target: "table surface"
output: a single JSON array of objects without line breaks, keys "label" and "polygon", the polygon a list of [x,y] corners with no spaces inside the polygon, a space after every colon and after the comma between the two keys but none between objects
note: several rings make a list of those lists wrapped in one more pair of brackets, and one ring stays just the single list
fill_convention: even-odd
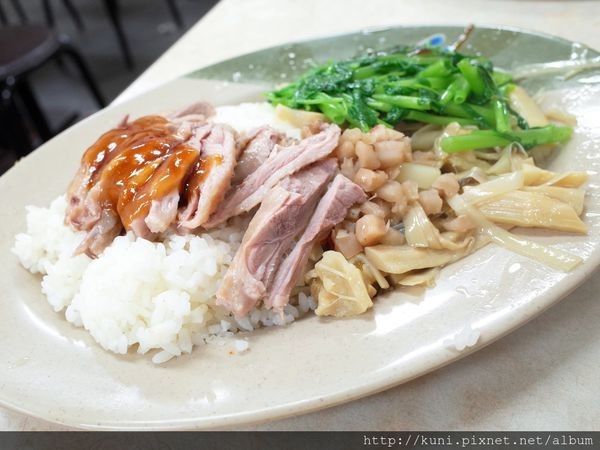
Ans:
[{"label": "table surface", "polygon": [[[404,385],[363,399],[314,413],[240,429],[251,430],[533,430],[600,430],[600,329],[598,325],[600,281],[597,271],[590,279],[558,304],[525,326],[497,342],[459,361]],[[386,25],[453,24],[474,24],[513,26],[544,32],[584,43],[596,49],[600,49],[600,2],[581,1],[411,0],[327,0],[223,0],[118,97],[116,102],[120,102],[197,68],[247,52],[290,41]],[[61,430],[65,428],[0,408],[0,430]]]}]

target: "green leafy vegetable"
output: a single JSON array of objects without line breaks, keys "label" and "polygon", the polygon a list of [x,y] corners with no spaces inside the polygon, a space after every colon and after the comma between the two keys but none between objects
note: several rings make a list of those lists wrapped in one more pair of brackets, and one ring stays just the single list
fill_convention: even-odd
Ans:
[{"label": "green leafy vegetable", "polygon": [[444,125],[454,122],[479,128],[467,135],[445,137],[440,141],[443,151],[455,152],[506,145],[511,142],[520,142],[526,149],[539,144],[564,142],[573,132],[569,127],[548,126],[540,128],[530,128],[526,120],[510,107],[508,96],[514,85],[508,73],[496,70],[488,59],[478,56],[469,56],[441,47],[404,47],[330,63],[310,70],[293,83],[267,94],[267,98],[273,105],[281,104],[291,108],[322,112],[331,122],[358,128],[366,132],[377,124],[394,126],[402,120]]}]

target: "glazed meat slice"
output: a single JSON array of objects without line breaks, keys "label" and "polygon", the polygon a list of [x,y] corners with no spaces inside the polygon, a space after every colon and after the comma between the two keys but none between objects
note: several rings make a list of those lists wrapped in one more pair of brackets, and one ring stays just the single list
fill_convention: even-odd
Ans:
[{"label": "glazed meat slice", "polygon": [[255,171],[267,160],[276,144],[280,143],[283,135],[267,125],[253,130],[247,137],[245,141],[242,145],[243,150],[235,169],[232,185],[235,186],[239,184],[246,178]]},{"label": "glazed meat slice", "polygon": [[89,232],[77,250],[92,256],[98,255],[124,228],[132,231],[141,237],[150,238],[155,233],[164,231],[174,219],[183,182],[200,155],[202,140],[213,126],[198,122],[191,128],[186,140],[181,139],[180,127],[161,116],[147,116],[130,123],[124,122],[118,127],[104,135],[85,152],[79,172],[72,183],[67,196],[69,201],[65,221],[76,229]]},{"label": "glazed meat slice", "polygon": [[261,202],[269,190],[287,176],[295,173],[307,166],[328,156],[337,145],[340,134],[340,128],[336,125],[327,125],[320,133],[305,139],[294,145],[279,148],[254,172],[245,178],[243,182],[232,190],[216,212],[204,226],[206,228],[212,228],[224,222],[230,218],[251,210]]},{"label": "glazed meat slice", "polygon": [[217,304],[222,305],[238,317],[244,317],[265,295],[280,263],[293,245],[294,239],[302,233],[318,200],[337,168],[337,162],[332,159],[326,159],[312,165],[282,181],[276,186],[268,191],[246,231],[241,244],[217,292]]},{"label": "glazed meat slice", "polygon": [[174,148],[157,161],[157,167],[152,172],[148,180],[135,187],[135,193],[131,196],[127,191],[121,192],[118,204],[118,210],[121,220],[128,230],[132,230],[136,235],[147,239],[158,233],[164,232],[176,219],[181,191],[187,176],[191,169],[199,158],[201,150],[200,145],[190,145],[208,134],[209,125],[195,130],[195,139],[189,141]]},{"label": "glazed meat slice", "polygon": [[139,145],[149,140],[171,136],[182,141],[194,138],[195,130],[200,126],[206,123],[206,118],[214,114],[214,109],[208,102],[197,102],[166,116],[144,116],[130,122],[127,116],[113,129],[105,133],[91,146],[87,149],[82,158],[79,170],[67,189],[67,212],[64,221],[79,230],[89,230],[100,218],[100,208],[89,209],[85,201],[91,189],[100,178],[103,170],[111,161],[122,153],[131,150],[133,146]]},{"label": "glazed meat slice", "polygon": [[265,306],[281,311],[288,302],[291,292],[304,272],[311,250],[314,244],[323,240],[330,233],[331,229],[345,218],[349,208],[354,204],[366,202],[366,196],[363,189],[342,175],[338,174],[319,203],[306,228],[293,249],[281,264],[269,289],[269,293],[265,301]]},{"label": "glazed meat slice", "polygon": [[185,185],[183,197],[186,206],[179,215],[179,227],[192,230],[204,224],[220,203],[230,187],[238,153],[235,131],[226,125],[216,124],[212,126],[210,134],[202,143],[202,153]]},{"label": "glazed meat slice", "polygon": [[[79,247],[91,256],[98,255],[97,251],[103,249],[124,228],[132,231],[139,237],[150,239],[154,237],[154,233],[164,231],[169,225],[168,220],[174,217],[173,210],[167,210],[167,204],[177,209],[179,192],[186,176],[200,155],[200,148],[168,138],[164,139],[152,139],[132,147],[131,151],[124,151],[107,165],[102,172],[100,178],[90,191],[85,201],[88,211],[100,212],[99,219],[91,228],[85,241],[88,248]],[[119,219],[112,228],[106,225],[113,222],[115,217]],[[199,135],[205,133],[204,129],[198,131]],[[176,194],[177,201],[172,200]],[[162,216],[158,217],[159,209]]]},{"label": "glazed meat slice", "polygon": [[87,149],[82,158],[79,170],[67,189],[67,207],[65,222],[78,230],[89,230],[100,218],[101,208],[90,208],[90,204],[85,201],[91,189],[100,177],[103,170],[113,159],[128,149],[134,142],[142,141],[155,134],[164,134],[164,129],[168,121],[162,116],[146,116],[129,123],[127,117],[114,129],[105,133],[91,146]]},{"label": "glazed meat slice", "polygon": [[[204,123],[188,121],[184,124],[176,124],[171,122],[163,116],[144,116],[130,123],[127,117],[115,128],[105,133],[91,146],[87,149],[82,158],[79,170],[69,186],[67,192],[67,210],[64,222],[79,230],[89,230],[99,218],[100,209],[92,207],[86,200],[91,190],[101,178],[103,172],[114,159],[125,153],[134,151],[137,147],[145,145],[149,141],[157,139],[170,140],[163,144],[167,145],[193,138],[196,129]],[[156,155],[150,155],[150,159],[139,163],[152,163]],[[164,153],[160,151],[160,156]]]}]

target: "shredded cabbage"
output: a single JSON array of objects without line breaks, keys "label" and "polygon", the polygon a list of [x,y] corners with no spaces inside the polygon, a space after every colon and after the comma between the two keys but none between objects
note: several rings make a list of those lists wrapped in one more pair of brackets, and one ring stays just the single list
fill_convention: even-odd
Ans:
[{"label": "shredded cabbage", "polygon": [[530,127],[542,127],[548,125],[549,121],[539,106],[522,87],[516,85],[509,91],[509,101],[511,106],[519,115],[525,119]]},{"label": "shredded cabbage", "polygon": [[517,190],[523,186],[524,182],[524,175],[522,171],[516,171],[506,175],[503,175],[474,187],[471,187],[462,194],[462,199],[468,203],[476,203],[488,200],[511,191]]},{"label": "shredded cabbage", "polygon": [[554,186],[547,186],[544,185],[540,186],[526,186],[522,188],[523,191],[540,193],[549,197],[554,198],[570,205],[575,211],[578,216],[582,214],[584,207],[585,192],[583,189]]},{"label": "shredded cabbage", "polygon": [[318,292],[317,296],[318,306],[315,311],[317,315],[343,317],[361,314],[373,305],[360,270],[345,259],[341,253],[333,251],[328,251],[323,254],[323,258],[315,265],[315,272],[317,276],[317,282]]},{"label": "shredded cabbage", "polygon": [[394,274],[403,274],[415,270],[430,268],[444,265],[457,260],[470,253],[475,246],[469,244],[459,251],[443,250],[439,250],[427,248],[417,248],[405,245],[399,246],[379,245],[365,248],[365,253],[370,262],[378,269],[385,273]]},{"label": "shredded cabbage", "polygon": [[390,286],[388,282],[384,276],[366,257],[363,253],[356,255],[354,259],[362,266],[363,272],[368,270],[368,273],[378,284],[382,289],[388,289]]},{"label": "shredded cabbage", "polygon": [[420,204],[416,203],[409,208],[403,219],[405,230],[405,237],[408,244],[414,247],[427,247],[437,249],[441,249],[442,247],[439,239],[440,235],[439,231],[431,222]]},{"label": "shredded cabbage", "polygon": [[400,182],[409,181],[415,181],[420,189],[429,189],[441,174],[441,170],[436,167],[415,163],[406,163],[401,166],[396,180]]},{"label": "shredded cabbage", "polygon": [[403,286],[420,286],[433,287],[435,284],[435,280],[440,271],[440,267],[434,267],[434,268],[418,271],[410,272],[406,274],[398,275],[392,275],[392,278],[395,284]]},{"label": "shredded cabbage", "polygon": [[329,121],[325,115],[321,113],[290,108],[279,103],[275,108],[275,119],[288,123],[294,127],[301,128],[315,122],[327,122]]},{"label": "shredded cabbage", "polygon": [[478,205],[479,211],[488,219],[496,223],[526,227],[535,227],[586,234],[587,228],[573,208],[569,205],[561,201],[536,192],[512,191]]},{"label": "shredded cabbage", "polygon": [[478,226],[481,233],[487,236],[494,242],[510,250],[522,255],[535,259],[540,262],[559,270],[567,271],[571,270],[582,262],[581,258],[559,249],[548,247],[521,237],[518,237],[506,230],[494,224],[487,219],[474,207],[468,204],[461,196],[457,195],[448,200],[450,207],[458,214],[464,214],[469,216]]},{"label": "shredded cabbage", "polygon": [[584,172],[573,172],[557,173],[539,168],[532,164],[527,163],[523,163],[520,170],[524,172],[525,179],[523,183],[527,186],[543,185],[550,186],[557,186],[562,187],[577,188],[584,184],[588,180],[588,175]]},{"label": "shredded cabbage", "polygon": [[500,154],[499,158],[494,165],[487,170],[487,173],[493,175],[499,175],[508,173],[517,170],[521,165],[522,161],[528,158],[527,153],[521,145],[517,143],[512,143],[505,147]]},{"label": "shredded cabbage", "polygon": [[414,151],[426,151],[430,150],[434,148],[435,142],[441,135],[443,132],[439,125],[429,124],[418,129],[411,137],[411,146]]}]

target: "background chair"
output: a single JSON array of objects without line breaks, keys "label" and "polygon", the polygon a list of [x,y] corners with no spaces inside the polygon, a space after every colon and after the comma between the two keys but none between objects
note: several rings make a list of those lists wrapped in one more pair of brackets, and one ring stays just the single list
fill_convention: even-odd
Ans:
[{"label": "background chair", "polygon": [[[128,69],[133,69],[135,66],[135,62],[123,24],[119,0],[101,0],[105,11],[117,38],[118,44],[125,64]],[[71,0],[60,0],[62,4],[79,32],[85,31],[85,25],[79,12]],[[41,4],[43,8],[46,23],[49,27],[54,28],[56,24],[54,8],[53,4],[59,0],[41,0]],[[175,0],[163,0],[167,7],[172,18],[178,29],[183,29],[183,19]],[[19,18],[21,24],[25,24],[29,22],[29,18],[20,0],[10,0],[13,8],[16,14]],[[2,6],[2,0],[0,0],[0,22],[7,24],[7,15]],[[29,5],[30,1],[23,4]]]},{"label": "background chair", "polygon": [[0,147],[11,149],[16,156],[22,156],[31,150],[30,132],[27,127],[24,118],[16,104],[14,97],[14,90],[10,83],[0,83],[0,122],[2,125],[0,128]]},{"label": "background chair", "polygon": [[[71,1],[72,0],[61,0],[64,7],[67,12],[78,30],[81,32],[85,31],[85,26],[80,14]],[[42,4],[47,25],[53,28],[55,27],[55,16],[52,4],[54,0],[42,0]]]},{"label": "background chair", "polygon": [[[84,24],[78,11],[70,0],[60,0],[79,31],[84,31]],[[10,0],[10,3],[21,24],[26,24],[30,22],[30,20],[28,15],[20,0]],[[53,0],[40,0],[43,8],[47,26],[54,27],[55,23],[53,7],[52,6]],[[6,26],[8,23],[8,16],[1,0],[0,1],[0,22]],[[32,0],[28,0],[25,4],[30,5]]]},{"label": "background chair", "polygon": [[[9,143],[14,151],[20,156],[30,151],[35,145],[36,138],[43,143],[77,118],[78,114],[72,114],[68,120],[56,130],[52,130],[34,94],[29,82],[28,75],[51,59],[62,58],[70,61],[78,71],[81,78],[99,107],[103,107],[105,102],[85,61],[67,37],[59,35],[47,27],[38,25],[23,25],[19,26],[8,26],[0,28],[0,86],[2,90],[2,116],[10,115],[21,124],[15,128],[15,138]],[[26,143],[22,136],[24,132],[27,136]],[[36,137],[33,137],[27,130],[33,131]]]},{"label": "background chair", "polygon": [[[122,24],[119,4],[119,0],[103,0],[105,9],[115,31],[124,60],[127,68],[132,69],[135,65],[134,59]],[[175,23],[180,30],[183,26],[183,20],[178,8],[174,0],[165,0],[171,15]]]},{"label": "background chair", "polygon": [[8,19],[6,13],[3,6],[1,2],[0,3],[0,23],[3,23],[1,24],[5,25],[8,23]]},{"label": "background chair", "polygon": [[19,0],[11,0],[11,3],[20,20],[21,23],[23,24],[28,22],[28,18]]}]

